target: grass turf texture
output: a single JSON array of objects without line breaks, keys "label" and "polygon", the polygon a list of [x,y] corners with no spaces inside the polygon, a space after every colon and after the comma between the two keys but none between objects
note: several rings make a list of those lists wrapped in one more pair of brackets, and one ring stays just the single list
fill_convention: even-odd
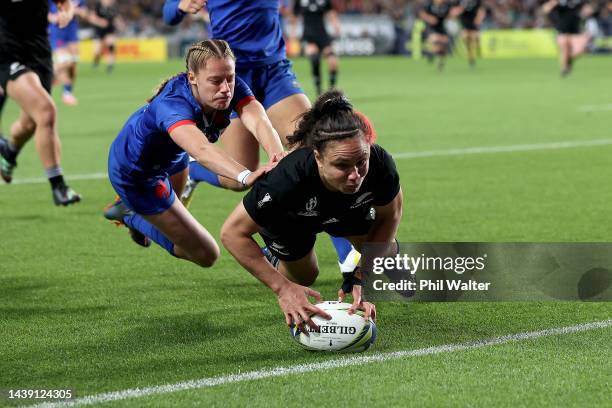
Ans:
[{"label": "grass turf texture", "polygon": [[[0,231],[2,238],[0,272],[0,388],[74,388],[77,396],[178,382],[245,371],[326,360],[338,357],[305,352],[292,342],[272,293],[253,279],[225,252],[213,269],[205,270],[172,258],[157,247],[142,249],[132,244],[125,229],[114,228],[101,217],[101,209],[115,196],[107,180],[71,181],[85,201],[71,208],[54,208],[47,183],[0,186]],[[609,139],[612,121],[608,111],[582,112],[581,106],[610,104],[609,59],[589,58],[579,61],[571,77],[561,80],[554,60],[483,61],[472,71],[460,60],[452,60],[443,74],[426,64],[400,58],[343,59],[339,84],[376,125],[380,144],[393,153],[458,148]],[[480,349],[258,381],[113,403],[117,406],[205,405],[280,405],[297,400],[347,405],[356,400],[380,405],[388,400],[397,405],[508,405],[517,406],[602,405],[612,377],[609,328]],[[404,241],[612,241],[612,217],[609,212],[612,146],[396,160],[405,195],[405,214],[397,236]],[[612,318],[612,303],[547,303],[379,304],[379,339],[369,353],[412,349]],[[60,132],[64,150],[63,167],[68,175],[106,172],[107,149],[124,120],[147,98],[158,82],[182,68],[180,60],[162,65],[119,65],[111,76],[83,64],[75,91],[81,102],[76,108],[58,104]],[[200,185],[192,206],[193,214],[216,236],[225,217],[242,197],[238,194]],[[328,239],[322,235],[316,245],[322,272],[314,287],[327,298],[333,298],[340,283],[334,253]],[[20,157],[15,179],[41,176],[40,164],[30,143]],[[312,94],[307,62],[300,59],[295,66],[302,85]],[[3,130],[7,130],[17,111],[11,102],[3,115]]]}]

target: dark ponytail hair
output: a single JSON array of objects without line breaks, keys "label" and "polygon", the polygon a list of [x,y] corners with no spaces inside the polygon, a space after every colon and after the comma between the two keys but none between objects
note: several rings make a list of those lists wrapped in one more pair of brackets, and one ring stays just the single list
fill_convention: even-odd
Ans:
[{"label": "dark ponytail hair", "polygon": [[326,142],[340,140],[357,136],[366,137],[369,132],[369,127],[360,114],[354,110],[352,105],[346,96],[339,90],[331,90],[322,94],[317,100],[312,108],[297,118],[299,124],[294,134],[287,137],[289,147],[301,146],[314,148],[320,151],[324,150]]}]

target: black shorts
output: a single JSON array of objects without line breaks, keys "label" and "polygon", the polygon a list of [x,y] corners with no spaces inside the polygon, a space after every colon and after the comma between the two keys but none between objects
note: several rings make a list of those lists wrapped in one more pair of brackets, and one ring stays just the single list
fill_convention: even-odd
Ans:
[{"label": "black shorts", "polygon": [[555,23],[555,27],[559,34],[564,34],[575,35],[580,34],[581,30],[580,23],[579,19],[578,21],[559,21],[556,25]]},{"label": "black shorts", "polygon": [[439,25],[432,26],[428,26],[427,30],[428,34],[434,33],[436,34],[448,36],[448,34],[444,25],[445,24],[437,24]]},{"label": "black shorts", "polygon": [[37,74],[41,82],[44,89],[51,95],[51,90],[53,78],[52,60],[50,58],[46,64],[16,61],[7,63],[0,63],[0,87],[6,92],[8,80],[15,80],[20,76],[28,72],[33,72]]},{"label": "black shorts", "polygon": [[302,40],[303,42],[315,44],[319,49],[320,52],[325,48],[331,45],[332,39],[327,32],[322,32],[320,33],[304,33]]},{"label": "black shorts", "polygon": [[579,14],[574,14],[566,13],[562,14],[556,13],[552,13],[550,17],[551,22],[554,27],[559,34],[579,34],[581,30],[581,20]]},{"label": "black shorts", "polygon": [[[317,232],[302,232],[298,233],[294,230],[274,233],[264,229],[260,233],[269,250],[277,257],[284,261],[295,261],[303,258],[313,249],[316,239]],[[325,224],[323,231],[334,237],[340,237],[361,236],[366,234],[370,231],[375,219],[375,210],[371,208],[367,212],[358,218],[352,219],[346,219],[341,223],[336,223],[332,222]]]},{"label": "black shorts", "polygon": [[96,38],[100,39],[100,40],[104,39],[107,35],[110,35],[115,33],[116,29],[114,25],[110,25],[107,27],[96,27],[95,30]]},{"label": "black shorts", "polygon": [[475,21],[475,17],[471,16],[461,16],[460,21],[463,28],[463,29],[473,31],[478,31],[478,26],[476,26]]}]

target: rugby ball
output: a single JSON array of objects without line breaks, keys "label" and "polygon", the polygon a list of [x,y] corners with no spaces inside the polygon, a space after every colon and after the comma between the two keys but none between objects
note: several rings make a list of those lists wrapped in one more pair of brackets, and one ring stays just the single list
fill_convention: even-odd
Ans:
[{"label": "rugby ball", "polygon": [[377,329],[375,323],[371,319],[365,320],[363,316],[363,311],[358,311],[351,315],[347,314],[351,304],[334,301],[327,301],[314,305],[332,315],[332,320],[326,320],[319,316],[315,316],[311,319],[319,326],[318,330],[305,325],[308,335],[303,332],[300,328],[294,325],[289,329],[293,339],[304,348],[308,350],[338,352],[361,352],[367,350],[374,342],[377,336]]}]

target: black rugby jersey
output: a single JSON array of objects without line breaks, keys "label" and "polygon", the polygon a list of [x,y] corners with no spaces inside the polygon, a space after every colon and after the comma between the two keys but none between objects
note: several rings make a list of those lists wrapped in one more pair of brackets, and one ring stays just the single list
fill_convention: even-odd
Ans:
[{"label": "black rugby jersey", "polygon": [[48,23],[47,16],[49,11],[48,0],[0,0],[0,63],[9,63],[16,62],[45,64],[52,55],[47,33]]},{"label": "black rugby jersey", "polygon": [[310,33],[315,35],[326,32],[325,25],[324,16],[328,11],[332,10],[332,5],[330,0],[295,0],[294,9],[294,14],[303,16],[303,21],[304,33],[306,34]]},{"label": "black rugby jersey", "polygon": [[399,176],[391,156],[380,146],[372,144],[369,161],[369,170],[359,190],[352,194],[328,191],[321,181],[313,150],[309,148],[301,148],[284,157],[275,168],[256,183],[244,198],[243,203],[251,218],[261,227],[273,234],[284,234],[317,233],[344,223],[348,223],[367,217],[372,206],[382,206],[391,202],[400,190]]},{"label": "black rugby jersey", "polygon": [[458,4],[459,5],[463,8],[464,12],[462,13],[462,17],[474,19],[476,16],[478,11],[481,6],[481,0],[460,0]]}]

